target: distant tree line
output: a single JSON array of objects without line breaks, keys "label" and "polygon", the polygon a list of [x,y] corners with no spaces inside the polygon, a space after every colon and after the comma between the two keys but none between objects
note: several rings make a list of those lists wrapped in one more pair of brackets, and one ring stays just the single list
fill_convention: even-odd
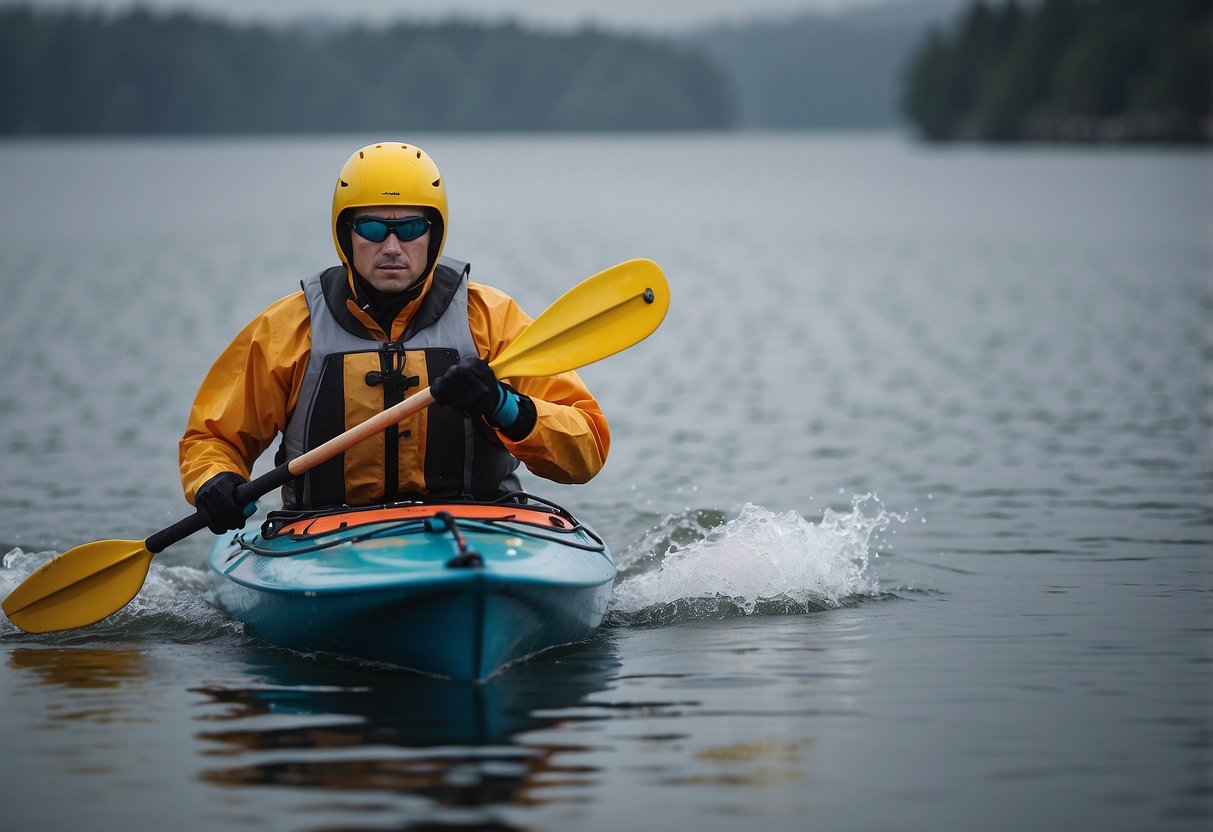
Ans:
[{"label": "distant tree line", "polygon": [[464,22],[400,24],[372,29],[239,26],[187,14],[52,12],[8,7],[0,13],[0,134],[240,133],[322,131],[701,129],[730,127],[736,118],[732,88],[723,71],[703,53],[659,38],[619,35],[588,28],[574,33],[537,32],[509,23],[486,25]]},{"label": "distant tree line", "polygon": [[979,1],[971,5],[951,31],[933,30],[908,66],[904,103],[909,118],[926,139],[940,140],[1210,141],[1213,137],[1211,58],[1213,54],[1213,4],[1208,0],[1042,0],[1029,4],[1007,0],[998,5]]}]

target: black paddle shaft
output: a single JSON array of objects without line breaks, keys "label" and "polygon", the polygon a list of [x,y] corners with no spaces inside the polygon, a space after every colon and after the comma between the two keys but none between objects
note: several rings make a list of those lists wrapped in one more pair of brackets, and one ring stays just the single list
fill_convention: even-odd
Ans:
[{"label": "black paddle shaft", "polygon": [[[188,516],[146,538],[144,544],[149,553],[156,554],[172,545],[207,527],[206,521],[196,512]],[[238,504],[246,505],[289,482],[294,475],[289,470],[288,463],[279,466],[267,473],[237,487],[235,493]]]}]

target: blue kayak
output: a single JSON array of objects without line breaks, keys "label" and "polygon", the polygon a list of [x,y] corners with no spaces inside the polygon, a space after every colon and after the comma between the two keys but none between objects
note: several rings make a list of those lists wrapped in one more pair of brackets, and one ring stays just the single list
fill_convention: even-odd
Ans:
[{"label": "blue kayak", "polygon": [[216,601],[227,613],[244,622],[251,633],[275,644],[306,652],[327,652],[395,665],[461,680],[482,680],[506,664],[550,647],[586,640],[601,623],[611,598],[617,568],[600,537],[556,505],[527,496],[525,502],[435,504],[401,503],[355,509],[271,513],[259,532],[219,536],[209,555]]}]

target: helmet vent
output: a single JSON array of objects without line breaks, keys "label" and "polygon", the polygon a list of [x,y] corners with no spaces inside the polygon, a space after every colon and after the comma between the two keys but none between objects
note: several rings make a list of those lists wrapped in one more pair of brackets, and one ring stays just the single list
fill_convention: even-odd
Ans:
[{"label": "helmet vent", "polygon": [[365,155],[363,151],[359,151],[359,157],[360,159],[364,159],[365,157]]},{"label": "helmet vent", "polygon": [[349,184],[343,180],[339,180],[340,187],[345,188],[349,187]]},{"label": "helmet vent", "polygon": [[436,188],[437,187],[439,187],[441,179],[437,179],[432,182],[432,186]]},{"label": "helmet vent", "polygon": [[422,156],[422,152],[418,149],[416,152],[416,156],[419,160]]}]

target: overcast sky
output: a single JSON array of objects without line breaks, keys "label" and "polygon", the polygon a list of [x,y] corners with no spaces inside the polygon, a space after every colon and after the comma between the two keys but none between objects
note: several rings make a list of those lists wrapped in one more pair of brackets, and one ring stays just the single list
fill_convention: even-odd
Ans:
[{"label": "overcast sky", "polygon": [[[394,18],[422,18],[443,17],[455,14],[490,19],[509,17],[525,22],[563,27],[591,22],[614,28],[652,30],[672,30],[700,24],[814,10],[825,11],[902,2],[908,0],[439,0],[425,4],[414,0],[32,0],[35,7],[48,8],[70,6],[121,10],[137,5],[159,9],[192,9],[241,20],[283,21],[303,15],[366,21]],[[31,5],[30,1],[0,0],[0,5]]]}]

